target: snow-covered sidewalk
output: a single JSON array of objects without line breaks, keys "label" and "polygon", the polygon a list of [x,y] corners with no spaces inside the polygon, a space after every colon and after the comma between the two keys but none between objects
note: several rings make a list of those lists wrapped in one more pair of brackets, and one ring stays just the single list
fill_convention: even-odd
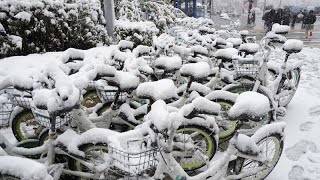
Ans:
[{"label": "snow-covered sidewalk", "polygon": [[287,109],[287,114],[284,119],[287,123],[284,151],[279,162],[276,167],[267,179],[272,180],[279,179],[283,180],[288,179],[292,180],[313,179],[320,179],[320,63],[319,59],[320,53],[320,49],[310,48],[306,48],[297,56],[305,61],[302,70],[301,80],[297,91],[293,99]]}]

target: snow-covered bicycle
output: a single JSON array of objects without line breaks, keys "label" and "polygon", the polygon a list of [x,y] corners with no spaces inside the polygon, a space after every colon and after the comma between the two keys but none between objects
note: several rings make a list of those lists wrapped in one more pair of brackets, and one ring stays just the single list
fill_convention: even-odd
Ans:
[{"label": "snow-covered bicycle", "polygon": [[[232,92],[239,93],[252,90],[257,91],[269,96],[270,101],[277,101],[277,104],[275,108],[279,106],[283,107],[289,104],[295,93],[296,92],[300,77],[300,68],[302,64],[301,62],[295,62],[291,64],[288,63],[289,56],[294,53],[298,53],[303,49],[303,44],[301,41],[292,39],[293,40],[288,40],[284,43],[285,37],[284,39],[281,35],[270,33],[261,40],[261,45],[263,46],[264,56],[262,64],[260,68],[257,60],[251,59],[251,60],[240,58],[235,58],[234,62],[236,67],[237,67],[236,72],[241,73],[256,74],[256,78],[253,83],[245,83],[234,85],[227,86],[223,89]],[[268,74],[272,73],[275,68],[271,68],[268,65],[271,48],[270,44],[273,41],[282,42],[283,44],[284,42],[283,49],[286,53],[285,59],[277,70],[277,74],[269,78]]]},{"label": "snow-covered bicycle", "polygon": [[[153,104],[150,113],[145,117],[145,122],[131,131],[119,133],[106,129],[94,128],[81,134],[77,134],[74,130],[68,130],[57,138],[54,134],[55,121],[51,122],[52,133],[47,143],[38,148],[31,149],[19,148],[14,146],[8,142],[1,135],[0,144],[10,155],[26,155],[46,153],[43,157],[42,161],[44,161],[50,173],[55,179],[59,179],[61,174],[67,174],[80,177],[84,179],[118,179],[122,177],[133,177],[163,179],[165,173],[173,179],[219,179],[223,177],[229,179],[250,178],[263,179],[270,173],[280,158],[283,146],[283,132],[285,127],[285,123],[277,123],[264,126],[251,137],[235,133],[234,137],[230,142],[228,149],[218,160],[213,160],[209,161],[192,143],[188,144],[187,148],[192,149],[196,148],[195,154],[207,164],[206,168],[200,173],[192,177],[181,167],[175,156],[185,153],[178,150],[184,145],[178,142],[183,141],[193,141],[189,138],[193,134],[182,134],[176,133],[179,126],[189,119],[190,116],[196,116],[198,120],[203,119],[214,121],[210,116],[219,114],[219,105],[203,98],[194,99],[192,103],[179,110],[170,108],[161,100],[157,101]],[[255,96],[254,101],[239,96],[239,100],[230,112],[233,118],[238,119],[245,120],[252,115],[259,116],[264,116],[268,112],[269,102],[263,95],[252,92],[250,96]],[[24,165],[14,161],[20,165],[13,167],[6,163],[0,166],[0,174],[4,177],[14,177],[19,178],[31,174],[24,171],[30,163]],[[64,155],[70,158],[68,163],[60,163],[55,161],[55,156]],[[0,162],[7,162],[8,159],[15,160],[15,158],[6,157],[0,157]],[[155,95],[146,91],[145,94],[151,96]],[[260,102],[257,110],[256,102]],[[47,176],[47,172],[39,177]],[[243,111],[244,103],[247,108]],[[216,132],[213,133],[217,139]],[[86,148],[78,148],[81,146]]]}]

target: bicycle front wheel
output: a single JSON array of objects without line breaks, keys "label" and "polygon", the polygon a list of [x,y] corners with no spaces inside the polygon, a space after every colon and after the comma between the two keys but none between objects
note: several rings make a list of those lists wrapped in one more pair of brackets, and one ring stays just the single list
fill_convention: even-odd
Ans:
[{"label": "bicycle front wheel", "polygon": [[32,110],[23,110],[23,111],[15,116],[12,121],[11,127],[14,135],[19,142],[28,139],[37,139],[39,135],[43,128],[34,117],[31,111]]},{"label": "bicycle front wheel", "polygon": [[194,171],[206,165],[206,161],[205,161],[194,152],[197,150],[204,156],[207,157],[209,161],[212,159],[216,152],[218,146],[217,142],[215,138],[215,134],[210,130],[208,128],[197,125],[184,125],[179,128],[176,133],[181,137],[182,143],[183,143],[184,138],[187,139],[190,137],[192,142],[195,146],[192,150],[188,149],[184,146],[180,147],[178,151],[182,153],[184,155],[180,156],[177,156],[176,159],[180,164],[182,168],[186,171]]},{"label": "bicycle front wheel", "polygon": [[244,177],[241,179],[245,180],[249,179],[258,180],[264,179],[269,175],[276,165],[280,158],[283,150],[283,144],[282,137],[280,134],[274,133],[275,134],[270,134],[270,135],[263,138],[257,143],[261,150],[262,150],[262,154],[269,160],[268,164],[263,164],[260,162],[249,159],[247,159],[240,157],[237,158],[236,161],[237,166],[235,168],[235,173],[238,174],[250,172],[252,172],[264,165],[266,167],[259,171],[255,174]]}]

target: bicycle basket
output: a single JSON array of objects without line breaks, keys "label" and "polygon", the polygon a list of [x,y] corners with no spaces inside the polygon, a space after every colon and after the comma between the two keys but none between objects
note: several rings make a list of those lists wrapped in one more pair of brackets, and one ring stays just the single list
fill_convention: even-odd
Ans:
[{"label": "bicycle basket", "polygon": [[[147,143],[150,138],[147,139],[134,141],[129,143],[128,142],[128,146],[127,150],[129,150],[132,152],[126,152],[126,150],[121,150],[112,146],[111,144],[109,147],[109,152],[111,155],[113,159],[113,165],[114,163],[113,171],[118,174],[124,176],[138,176],[143,174],[154,169],[156,167],[157,163],[158,162],[156,158],[160,151],[160,148],[157,146],[155,147]],[[138,151],[134,152],[133,151],[135,149],[139,149]]]},{"label": "bicycle basket", "polygon": [[258,73],[260,65],[260,62],[256,60],[233,60],[233,64],[235,72],[237,76],[241,76],[248,75],[253,76],[255,77]]},{"label": "bicycle basket", "polygon": [[[51,116],[47,110],[43,110],[36,107],[32,106],[32,111],[35,118],[39,123],[40,124],[45,127],[50,128],[51,128],[51,123],[53,116]],[[72,113],[72,109],[71,111],[66,111],[59,113],[60,114],[56,116],[55,128],[58,128],[65,124],[66,124],[71,121],[73,117]]]},{"label": "bicycle basket", "polygon": [[[113,102],[115,100],[116,94],[118,90],[116,87],[108,86],[107,87],[103,86],[98,86],[97,88],[96,86],[97,92],[97,93],[99,97],[104,103]],[[118,102],[125,102],[126,99],[128,94],[127,92],[120,92],[118,100]]]},{"label": "bicycle basket", "polygon": [[13,105],[9,103],[1,103],[0,106],[0,128],[3,127],[7,127],[9,126],[9,122],[11,113],[13,110]]},{"label": "bicycle basket", "polygon": [[23,108],[29,109],[31,108],[30,104],[32,100],[32,96],[30,92],[20,91],[15,89],[11,89],[7,92],[10,98],[10,99],[14,105],[19,106]]}]

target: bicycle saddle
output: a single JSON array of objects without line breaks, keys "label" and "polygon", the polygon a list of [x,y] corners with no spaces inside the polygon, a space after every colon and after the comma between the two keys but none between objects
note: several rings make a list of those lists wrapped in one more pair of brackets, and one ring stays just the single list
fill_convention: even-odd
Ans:
[{"label": "bicycle saddle", "polygon": [[228,113],[229,118],[232,120],[248,121],[249,120],[257,122],[262,120],[269,113],[270,109],[269,99],[265,96],[259,93],[248,91],[250,92],[245,92],[240,94],[237,98],[235,103],[230,109]]},{"label": "bicycle saddle", "polygon": [[232,43],[234,48],[237,47],[239,47],[242,43],[242,39],[240,38],[229,38],[225,41]]},{"label": "bicycle saddle", "polygon": [[287,52],[289,54],[294,53],[298,53],[302,50],[303,46],[303,42],[299,40],[294,39],[290,39],[286,41],[283,46],[283,50]]},{"label": "bicycle saddle", "polygon": [[182,65],[182,61],[180,57],[178,56],[169,57],[167,56],[161,56],[155,60],[155,66],[157,69],[161,69],[165,71],[166,72],[172,72],[176,71],[180,69]]},{"label": "bicycle saddle", "polygon": [[139,84],[139,78],[131,73],[129,72],[116,71],[115,76],[111,78],[105,78],[107,81],[109,85],[118,87],[121,91],[129,91],[133,90],[137,88]]},{"label": "bicycle saddle", "polygon": [[215,56],[217,59],[221,59],[223,63],[224,62],[231,62],[232,60],[232,58],[233,56],[238,54],[238,50],[233,48],[227,48],[225,49],[220,49],[216,51]]},{"label": "bicycle saddle", "polygon": [[149,82],[141,83],[138,87],[136,93],[137,97],[143,99],[149,99],[153,101],[161,100],[168,101],[172,99],[178,98],[177,89],[172,80],[168,79],[164,79],[157,81],[153,82]]},{"label": "bicycle saddle", "polygon": [[197,97],[197,98],[193,100],[191,104],[186,105],[182,107],[182,113],[184,117],[190,119],[194,117],[196,117],[201,114],[212,115],[219,115],[221,108],[221,106],[217,103],[211,101],[203,97]]},{"label": "bicycle saddle", "polygon": [[210,73],[210,66],[205,62],[199,62],[197,63],[193,63],[185,64],[180,68],[180,72],[181,76],[193,78],[195,80],[200,80],[208,77]]},{"label": "bicycle saddle", "polygon": [[134,45],[134,43],[130,41],[125,40],[121,40],[118,45],[118,49],[121,51],[124,51],[128,49],[128,50],[132,50]]},{"label": "bicycle saddle", "polygon": [[258,52],[260,47],[259,46],[258,44],[254,43],[244,43],[246,44],[241,44],[239,50],[240,52],[244,52],[245,54],[250,55],[248,54],[252,55]]}]

